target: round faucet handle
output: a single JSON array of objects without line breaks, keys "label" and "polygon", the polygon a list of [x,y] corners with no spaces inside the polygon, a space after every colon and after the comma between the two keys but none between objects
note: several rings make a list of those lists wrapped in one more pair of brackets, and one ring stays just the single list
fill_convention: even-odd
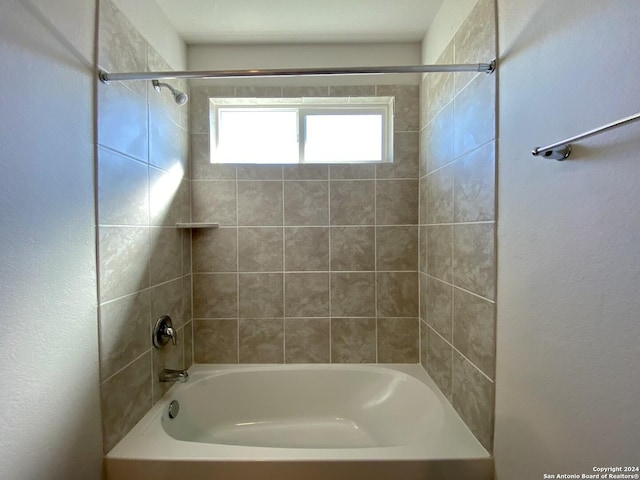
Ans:
[{"label": "round faucet handle", "polygon": [[166,315],[159,318],[156,323],[152,336],[153,345],[157,348],[162,348],[166,346],[171,338],[171,340],[173,345],[177,345],[177,333],[174,328],[170,317]]}]

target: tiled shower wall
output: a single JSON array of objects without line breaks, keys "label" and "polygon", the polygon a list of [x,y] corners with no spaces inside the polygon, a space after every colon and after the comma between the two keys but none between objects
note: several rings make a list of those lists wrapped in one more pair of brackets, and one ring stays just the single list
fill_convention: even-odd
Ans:
[{"label": "tiled shower wall", "polygon": [[[493,434],[495,342],[495,233],[496,75],[461,73],[427,75],[421,84],[420,240],[421,350],[423,365],[485,448],[491,451]],[[495,58],[496,44],[495,9],[494,0],[480,0],[439,58],[437,64],[487,62]]]},{"label": "tiled shower wall", "polygon": [[[188,152],[188,110],[175,104],[169,92],[156,93],[149,82],[114,83],[110,85],[98,84],[98,232],[100,359],[104,446],[107,452],[121,439],[164,393],[166,386],[157,381],[160,369],[189,367],[192,359],[190,233],[177,230],[174,223],[190,218]],[[171,69],[109,0],[101,0],[99,23],[99,65],[108,71],[159,71]],[[178,345],[159,350],[152,348],[151,330],[157,318],[165,314],[170,315],[178,332]],[[173,82],[178,88],[185,89],[187,85]]]},{"label": "tiled shower wall", "polygon": [[[194,222],[220,222],[221,229],[193,231],[193,252],[194,360],[199,363],[419,362],[418,289],[418,224],[419,87],[410,85],[338,87],[275,87],[193,86],[191,90],[192,218]],[[304,97],[353,96],[395,96],[395,162],[391,165],[311,165],[289,166],[217,165],[209,164],[208,101],[209,97]]]}]

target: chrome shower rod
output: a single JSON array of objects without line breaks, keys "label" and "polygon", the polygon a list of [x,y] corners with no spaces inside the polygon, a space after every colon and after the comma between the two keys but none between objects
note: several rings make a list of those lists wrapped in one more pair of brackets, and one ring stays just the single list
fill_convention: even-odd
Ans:
[{"label": "chrome shower rod", "polygon": [[338,75],[359,75],[405,73],[430,73],[453,72],[472,72],[493,73],[496,67],[494,61],[490,63],[469,64],[429,65],[397,66],[371,67],[304,68],[298,69],[261,69],[239,70],[199,71],[136,72],[128,73],[111,73],[101,70],[99,72],[99,77],[102,82],[107,84],[113,81],[159,80],[172,79],[214,79],[218,78],[269,77],[325,76]]}]

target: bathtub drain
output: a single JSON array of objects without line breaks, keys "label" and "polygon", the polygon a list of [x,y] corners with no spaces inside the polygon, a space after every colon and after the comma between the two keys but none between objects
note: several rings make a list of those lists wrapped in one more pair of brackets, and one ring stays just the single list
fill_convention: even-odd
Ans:
[{"label": "bathtub drain", "polygon": [[179,402],[175,400],[172,400],[168,408],[168,415],[170,419],[172,419],[176,418],[179,412],[180,406],[179,407]]}]

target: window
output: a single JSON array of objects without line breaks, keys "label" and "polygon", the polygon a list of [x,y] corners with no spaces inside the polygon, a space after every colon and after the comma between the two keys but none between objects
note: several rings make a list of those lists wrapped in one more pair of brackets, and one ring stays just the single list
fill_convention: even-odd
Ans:
[{"label": "window", "polygon": [[307,163],[380,163],[393,161],[393,97],[359,97],[331,98],[322,97],[318,98],[276,99],[232,99],[210,98],[211,150],[211,163],[284,164]]}]

